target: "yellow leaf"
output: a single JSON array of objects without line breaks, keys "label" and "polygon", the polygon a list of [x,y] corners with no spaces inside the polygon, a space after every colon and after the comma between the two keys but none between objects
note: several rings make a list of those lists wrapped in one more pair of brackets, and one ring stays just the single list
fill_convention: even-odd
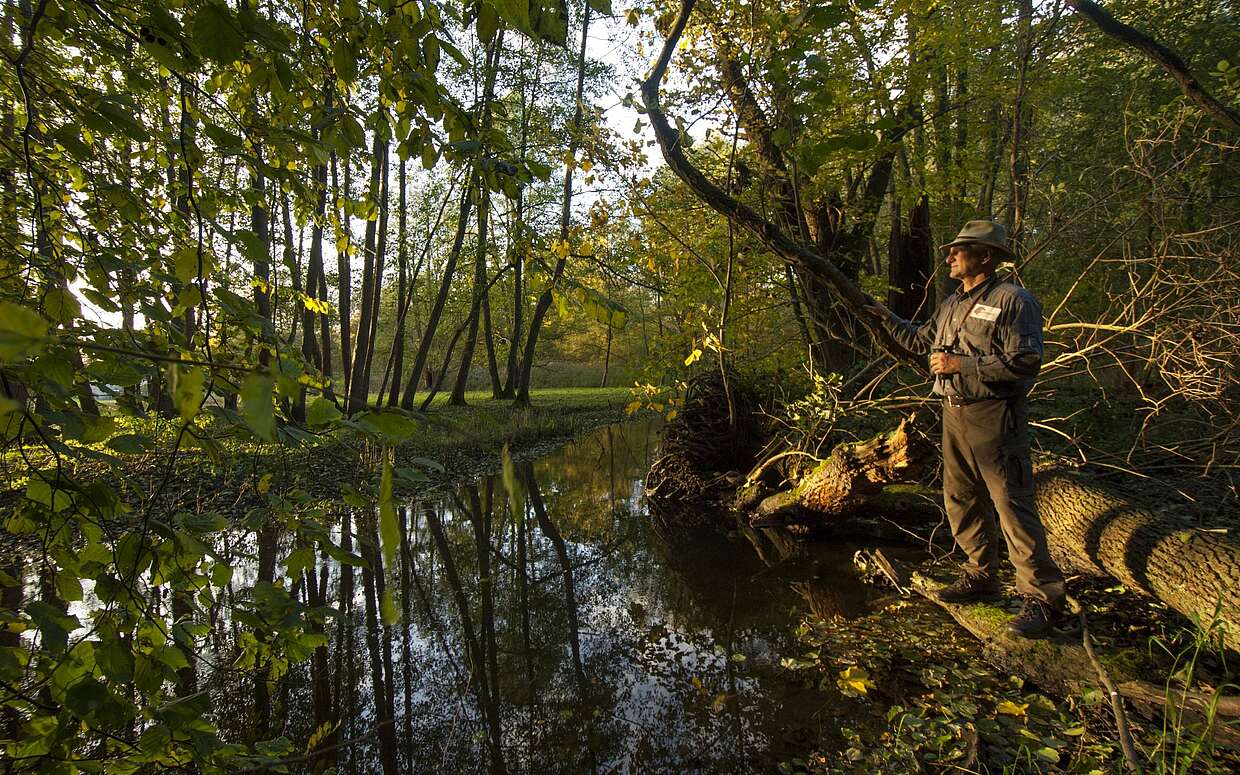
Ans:
[{"label": "yellow leaf", "polygon": [[592,162],[590,160],[586,160],[581,163],[580,168],[583,172],[588,173],[592,170],[593,166]]},{"label": "yellow leaf", "polygon": [[997,712],[1008,715],[1017,716],[1024,716],[1029,705],[1028,703],[1017,704],[1009,700],[1003,700],[996,705]]},{"label": "yellow leaf", "polygon": [[841,672],[836,684],[845,695],[854,697],[867,695],[869,688],[874,688],[875,684],[870,679],[866,670],[858,666],[850,666]]},{"label": "yellow leaf", "polygon": [[677,415],[677,410],[673,409],[667,415],[665,419],[669,422],[675,419]]},{"label": "yellow leaf", "polygon": [[269,472],[264,474],[260,479],[257,486],[257,491],[261,494],[265,494],[269,491],[271,483],[273,479],[273,474]]},{"label": "yellow leaf", "polygon": [[626,406],[625,411],[627,415],[632,415],[636,413],[641,407],[641,403],[640,399],[633,401]]},{"label": "yellow leaf", "polygon": [[684,366],[690,366],[702,357],[703,351],[699,348],[694,348],[688,357],[684,361]]}]

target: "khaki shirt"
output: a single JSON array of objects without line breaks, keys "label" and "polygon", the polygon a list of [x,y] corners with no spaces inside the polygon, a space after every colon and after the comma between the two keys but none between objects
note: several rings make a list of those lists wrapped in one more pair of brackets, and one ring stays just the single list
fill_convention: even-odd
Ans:
[{"label": "khaki shirt", "polygon": [[1008,398],[1027,394],[1034,382],[1043,358],[1042,319],[1041,306],[1028,290],[993,277],[967,293],[959,289],[941,304],[930,321],[921,325],[895,316],[885,324],[893,337],[909,350],[922,353],[942,348],[962,358],[960,373],[935,377],[933,393],[968,398]]}]

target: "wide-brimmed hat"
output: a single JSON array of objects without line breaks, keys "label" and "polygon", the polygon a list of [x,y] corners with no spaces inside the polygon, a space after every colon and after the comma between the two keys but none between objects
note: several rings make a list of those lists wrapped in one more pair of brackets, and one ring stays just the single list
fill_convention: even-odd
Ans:
[{"label": "wide-brimmed hat", "polygon": [[940,246],[940,249],[947,249],[956,245],[969,244],[980,244],[998,249],[1009,256],[1015,255],[1007,244],[1007,230],[1003,224],[988,220],[971,220],[966,223],[952,242]]}]

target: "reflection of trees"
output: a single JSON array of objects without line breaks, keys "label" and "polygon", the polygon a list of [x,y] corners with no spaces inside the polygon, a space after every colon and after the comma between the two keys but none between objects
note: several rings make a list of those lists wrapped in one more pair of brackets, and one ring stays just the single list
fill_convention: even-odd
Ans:
[{"label": "reflection of trees", "polygon": [[371,690],[380,746],[380,754],[384,775],[396,775],[397,767],[394,733],[392,722],[394,715],[394,704],[392,700],[392,683],[391,631],[389,626],[383,625],[381,638],[378,617],[378,602],[383,596],[383,569],[373,510],[367,510],[359,514],[359,527],[363,532],[360,541],[364,563],[362,569],[366,627],[366,639],[371,677]]},{"label": "reflection of trees", "polygon": [[[428,510],[428,524],[435,542],[439,548],[444,575],[455,601],[467,650],[470,673],[470,683],[477,699],[488,731],[489,759],[491,772],[505,772],[499,720],[495,700],[491,690],[493,682],[486,676],[488,660],[474,628],[469,603],[461,583],[452,552],[448,544],[438,515]],[[489,550],[483,549],[480,554],[489,554]],[[473,492],[476,499],[477,495],[476,488]]]},{"label": "reflection of trees", "polygon": [[[646,428],[633,424],[591,435],[536,463],[517,464],[519,508],[513,512],[498,478],[483,480],[440,500],[397,511],[404,532],[395,565],[384,569],[371,513],[342,509],[341,545],[366,559],[360,571],[326,558],[298,584],[310,607],[336,607],[340,616],[326,629],[333,641],[313,656],[306,685],[288,691],[288,713],[340,720],[338,741],[364,739],[324,755],[316,766],[336,765],[343,774],[396,768],[402,772],[580,773],[594,770],[744,772],[766,769],[771,745],[792,725],[810,715],[822,696],[785,682],[775,665],[789,640],[789,608],[803,605],[780,574],[789,563],[775,546],[766,547],[771,568],[745,547],[718,536],[677,547],[656,540],[640,501],[640,478],[649,461]],[[388,587],[401,614],[400,625],[384,626],[377,612]],[[737,652],[750,658],[743,663],[729,659]]]}]

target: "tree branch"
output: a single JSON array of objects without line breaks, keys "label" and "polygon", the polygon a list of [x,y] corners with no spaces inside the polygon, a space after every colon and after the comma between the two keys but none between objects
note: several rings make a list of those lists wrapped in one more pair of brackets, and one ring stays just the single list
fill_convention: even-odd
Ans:
[{"label": "tree branch", "polygon": [[870,328],[876,340],[887,352],[925,371],[919,356],[904,348],[877,322],[873,322],[861,309],[872,300],[859,288],[830,260],[792,240],[774,224],[732,197],[706,178],[684,155],[679,134],[669,123],[660,106],[659,87],[697,0],[682,0],[681,8],[650,75],[642,84],[643,101],[665,159],[672,170],[701,200],[736,224],[750,231],[766,246],[789,263],[817,274],[829,282],[835,293],[863,324]]},{"label": "tree branch", "polygon": [[1143,53],[1149,58],[1163,67],[1179,85],[1183,93],[1209,115],[1236,131],[1240,131],[1240,112],[1223,103],[1206,90],[1189,69],[1187,64],[1176,52],[1143,33],[1121,22],[1092,0],[1066,0],[1068,6],[1089,20],[1105,34]]}]

